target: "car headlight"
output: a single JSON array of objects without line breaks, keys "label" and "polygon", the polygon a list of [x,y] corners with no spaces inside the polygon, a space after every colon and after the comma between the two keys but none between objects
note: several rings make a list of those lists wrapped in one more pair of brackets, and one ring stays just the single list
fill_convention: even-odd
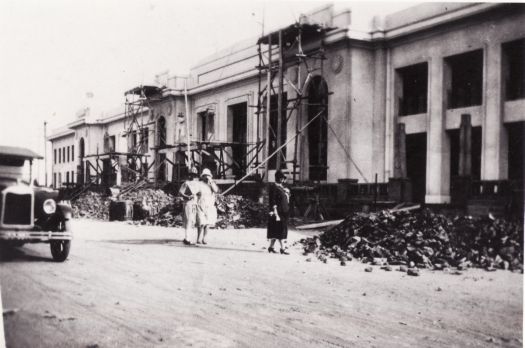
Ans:
[{"label": "car headlight", "polygon": [[44,202],[43,207],[43,209],[46,214],[51,214],[55,213],[56,209],[56,202],[52,199],[48,199]]}]

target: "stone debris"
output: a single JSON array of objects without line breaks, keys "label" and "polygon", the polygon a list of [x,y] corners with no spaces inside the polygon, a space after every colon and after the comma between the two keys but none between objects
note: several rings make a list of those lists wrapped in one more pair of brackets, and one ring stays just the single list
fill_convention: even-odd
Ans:
[{"label": "stone debris", "polygon": [[268,213],[268,207],[265,205],[243,197],[238,195],[218,195],[216,206],[217,206],[218,220],[216,226],[220,228],[241,228],[264,227],[266,226]]},{"label": "stone debris", "polygon": [[337,225],[317,236],[300,240],[305,255],[313,254],[320,259],[331,258],[339,258],[343,255],[348,255],[365,263],[381,266],[400,265],[399,271],[414,273],[415,269],[427,268],[449,272],[451,267],[459,271],[465,271],[471,267],[480,267],[491,271],[496,269],[523,270],[523,226],[518,222],[486,217],[476,218],[465,216],[451,218],[444,215],[435,213],[427,209],[421,209],[417,211],[400,211],[396,212],[384,211],[369,214],[353,213]]},{"label": "stone debris", "polygon": [[[133,225],[148,225],[170,227],[181,227],[183,222],[182,217],[183,202],[181,197],[172,195],[157,189],[143,189],[123,194],[118,197],[118,201],[131,201],[133,206]],[[217,228],[242,228],[265,227],[267,219],[267,206],[238,195],[218,195],[216,204],[218,213]],[[72,202],[73,213],[75,218],[84,218],[100,220],[109,220],[110,203],[117,198],[94,192],[88,191]]]},{"label": "stone debris", "polygon": [[413,276],[417,276],[421,275],[419,273],[419,269],[417,268],[409,268],[407,271],[407,275]]},{"label": "stone debris", "polygon": [[74,218],[85,218],[101,220],[109,220],[109,208],[110,200],[104,195],[97,193],[88,191],[76,200],[72,202],[73,214]]}]

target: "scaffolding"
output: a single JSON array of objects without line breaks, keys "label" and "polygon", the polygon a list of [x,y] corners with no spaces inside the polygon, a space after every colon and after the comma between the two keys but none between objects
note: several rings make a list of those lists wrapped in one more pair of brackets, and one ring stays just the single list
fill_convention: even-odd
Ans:
[{"label": "scaffolding", "polygon": [[[325,54],[323,39],[326,32],[334,29],[315,24],[298,23],[260,37],[257,42],[258,58],[258,88],[256,105],[246,105],[256,109],[256,141],[218,141],[202,139],[190,139],[190,118],[187,101],[185,114],[180,113],[176,117],[186,118],[186,138],[171,143],[167,138],[164,124],[164,135],[159,133],[160,121],[155,119],[153,109],[155,104],[164,100],[162,88],[155,86],[139,86],[125,92],[125,112],[123,137],[127,138],[127,152],[117,152],[112,149],[93,155],[95,162],[88,165],[97,178],[88,181],[111,183],[116,172],[120,172],[122,185],[147,181],[152,168],[155,184],[160,180],[179,182],[186,176],[188,167],[193,166],[200,170],[206,167],[213,171],[217,179],[232,179],[237,182],[252,178],[258,181],[265,176],[268,181],[268,169],[273,168],[286,168],[294,183],[298,183],[301,168],[300,153],[300,135],[303,131],[327,133],[327,108],[329,91],[326,83],[313,83],[323,78]],[[308,162],[309,171],[328,169],[326,154],[314,149],[319,158]],[[295,116],[295,121],[289,129],[295,128],[295,135],[287,137],[286,130]],[[172,166],[172,176],[168,180],[165,175],[167,166]],[[293,150],[286,151],[286,146],[290,146],[293,141]],[[196,114],[192,119],[196,121],[200,115]],[[152,140],[148,135],[151,131],[154,136]],[[312,94],[318,95],[317,99],[312,99]],[[152,158],[147,154],[153,150]],[[168,158],[167,154],[173,154],[173,158]],[[287,159],[286,152],[290,154]]]},{"label": "scaffolding", "polygon": [[[296,23],[287,27],[263,36],[257,41],[259,63],[257,67],[258,71],[258,96],[256,108],[257,126],[257,138],[258,142],[263,136],[268,142],[267,155],[277,149],[276,158],[265,166],[265,177],[270,167],[286,170],[291,176],[293,183],[298,182],[301,166],[299,161],[300,139],[297,135],[302,131],[302,124],[309,122],[315,117],[319,117],[320,125],[327,124],[326,113],[329,93],[326,84],[317,87],[316,94],[323,96],[314,102],[308,92],[312,89],[312,82],[314,75],[322,78],[325,56],[323,37],[326,32],[334,29],[315,24]],[[288,160],[283,145],[286,139],[287,124],[295,114],[295,136],[292,155]],[[326,154],[324,158],[318,158],[315,164],[309,163],[310,169],[316,166],[323,170],[327,170]],[[295,97],[289,99],[285,87],[285,82],[288,91],[295,93]],[[317,131],[322,132],[327,130],[316,126]],[[306,121],[303,121],[304,112],[308,113]],[[322,152],[318,151],[318,155],[322,157]],[[316,111],[311,113],[312,106]],[[261,123],[261,117],[266,121]],[[287,168],[291,164],[291,171]]]},{"label": "scaffolding", "polygon": [[126,182],[132,182],[142,180],[147,181],[149,171],[155,163],[156,157],[148,164],[148,149],[150,127],[153,127],[153,134],[157,134],[152,107],[152,103],[162,99],[162,89],[156,86],[141,85],[125,92],[125,106],[124,129],[123,135],[127,140],[127,152],[119,154],[126,157],[126,164],[121,163],[121,169],[128,173],[122,180]]},{"label": "scaffolding", "polygon": [[[191,140],[188,147],[188,142],[180,142],[162,147],[164,149],[175,149],[181,159],[175,163],[166,157],[162,161],[172,166],[174,175],[174,182],[182,181],[187,172],[187,167],[186,163],[192,163],[199,171],[204,168],[208,168],[214,173],[214,177],[221,180],[234,180],[245,174],[249,168],[256,166],[259,155],[263,150],[264,146],[264,142],[242,142],[204,141],[199,141]],[[234,154],[235,150],[240,148],[245,149],[245,157],[242,162],[235,158]]]}]

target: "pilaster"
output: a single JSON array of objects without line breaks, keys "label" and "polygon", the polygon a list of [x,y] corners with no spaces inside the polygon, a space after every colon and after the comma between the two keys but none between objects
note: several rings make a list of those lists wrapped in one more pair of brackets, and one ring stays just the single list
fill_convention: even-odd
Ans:
[{"label": "pilaster", "polygon": [[445,131],[445,124],[446,108],[444,88],[444,63],[441,57],[431,58],[429,65],[429,114],[427,122],[427,158],[426,181],[426,189],[425,202],[432,204],[450,203],[450,142]]},{"label": "pilaster", "polygon": [[498,43],[491,43],[485,46],[484,73],[484,113],[482,129],[482,141],[481,180],[503,180],[508,178],[508,139],[503,125],[502,98],[502,71],[501,66],[502,58],[501,45]]}]

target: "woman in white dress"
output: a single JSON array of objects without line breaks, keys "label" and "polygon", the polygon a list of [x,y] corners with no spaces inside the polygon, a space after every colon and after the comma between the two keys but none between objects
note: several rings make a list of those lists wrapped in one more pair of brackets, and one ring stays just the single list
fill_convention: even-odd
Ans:
[{"label": "woman in white dress", "polygon": [[198,196],[200,196],[200,190],[202,186],[198,180],[198,172],[196,168],[192,167],[189,171],[188,175],[188,179],[182,184],[179,190],[179,194],[183,197],[184,201],[183,208],[183,222],[185,229],[185,236],[183,242],[186,246],[191,244],[188,239],[188,235],[192,228],[195,227],[197,218],[197,204]]},{"label": "woman in white dress", "polygon": [[[216,198],[215,194],[219,192],[219,188],[213,180],[211,171],[205,167],[201,174],[201,185],[199,197],[197,203],[197,244],[207,244],[206,237],[210,226],[214,226],[217,220],[217,211],[215,205]],[[199,239],[202,234],[202,240]]]}]

